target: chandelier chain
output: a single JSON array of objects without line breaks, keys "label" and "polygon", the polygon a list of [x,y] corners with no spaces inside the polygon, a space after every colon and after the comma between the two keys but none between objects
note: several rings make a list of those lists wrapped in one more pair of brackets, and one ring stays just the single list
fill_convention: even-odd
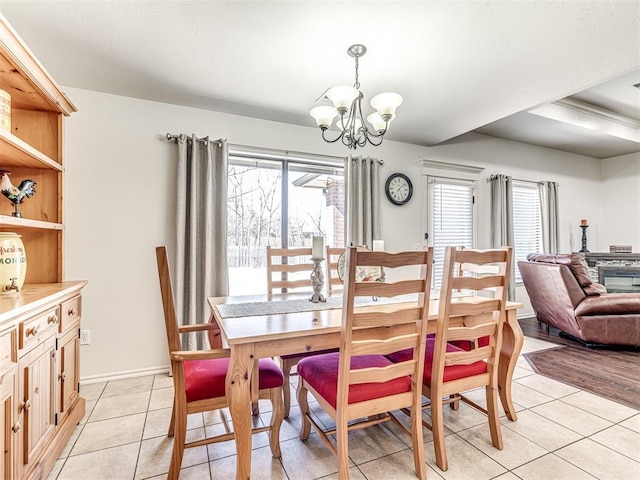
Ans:
[{"label": "chandelier chain", "polygon": [[357,89],[361,88],[360,87],[358,71],[359,65],[359,55],[355,56],[355,82],[354,87]]}]

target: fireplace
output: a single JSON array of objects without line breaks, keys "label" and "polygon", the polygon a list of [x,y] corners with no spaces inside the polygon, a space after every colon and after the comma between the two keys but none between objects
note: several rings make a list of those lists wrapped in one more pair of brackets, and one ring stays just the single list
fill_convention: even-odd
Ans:
[{"label": "fireplace", "polygon": [[623,293],[640,292],[640,254],[626,253],[586,253],[585,257],[593,280],[604,285],[609,293]]},{"label": "fireplace", "polygon": [[632,292],[636,293],[640,292],[640,267],[612,266],[606,266],[604,267],[598,267],[599,283],[604,285],[609,293],[625,293]]}]

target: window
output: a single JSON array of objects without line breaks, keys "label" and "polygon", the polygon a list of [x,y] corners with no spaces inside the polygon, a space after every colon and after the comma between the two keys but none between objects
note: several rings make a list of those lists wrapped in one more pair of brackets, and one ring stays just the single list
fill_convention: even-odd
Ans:
[{"label": "window", "polygon": [[475,182],[468,180],[460,180],[452,178],[428,177],[428,236],[429,244],[434,248],[434,267],[432,275],[432,285],[435,290],[439,290],[442,278],[445,247],[450,246],[462,246],[470,248],[474,246],[474,214]]},{"label": "window", "polygon": [[344,189],[342,164],[304,159],[293,160],[283,155],[263,155],[258,152],[236,154],[232,151],[230,155],[228,189],[228,254],[230,295],[258,294],[266,292],[266,246],[281,247],[311,247],[313,235],[323,234],[327,245],[344,246]]},{"label": "window", "polygon": [[[537,253],[542,252],[541,214],[539,193],[536,185],[531,183],[513,181],[513,211],[514,233],[514,244],[513,261],[517,266],[517,262],[525,260],[529,253]],[[522,283],[522,279],[518,268],[515,268],[515,281],[518,285]]]}]

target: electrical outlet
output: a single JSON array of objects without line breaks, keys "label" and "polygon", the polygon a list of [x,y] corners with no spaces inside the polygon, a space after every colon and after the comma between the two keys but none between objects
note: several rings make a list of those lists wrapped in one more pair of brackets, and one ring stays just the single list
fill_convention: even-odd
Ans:
[{"label": "electrical outlet", "polygon": [[90,344],[90,329],[80,330],[80,345],[86,345]]},{"label": "electrical outlet", "polygon": [[414,243],[413,246],[413,250],[415,251],[419,251],[423,248],[421,243]]}]

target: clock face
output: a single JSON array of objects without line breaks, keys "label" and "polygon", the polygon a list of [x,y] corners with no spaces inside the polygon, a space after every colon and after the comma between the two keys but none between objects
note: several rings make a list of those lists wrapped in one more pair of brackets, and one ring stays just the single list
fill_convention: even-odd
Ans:
[{"label": "clock face", "polygon": [[385,192],[390,202],[396,205],[404,205],[411,199],[413,191],[412,183],[406,175],[399,173],[395,173],[390,175],[385,184]]}]

